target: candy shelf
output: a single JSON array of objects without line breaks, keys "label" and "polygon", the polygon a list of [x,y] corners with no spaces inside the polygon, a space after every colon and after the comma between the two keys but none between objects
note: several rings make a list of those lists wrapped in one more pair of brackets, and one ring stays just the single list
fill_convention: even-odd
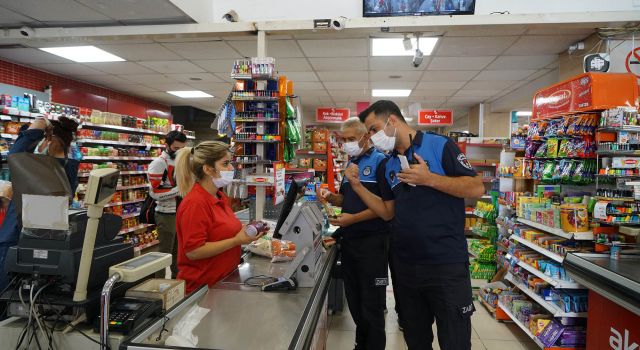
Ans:
[{"label": "candy shelf", "polygon": [[237,118],[233,120],[238,123],[239,122],[280,122],[280,120],[278,119],[260,119],[242,118]]},{"label": "candy shelf", "polygon": [[279,97],[234,97],[233,96],[232,101],[242,101],[246,102],[247,101],[266,102],[277,102],[279,99]]},{"label": "candy shelf", "polygon": [[126,186],[119,186],[118,185],[117,190],[124,190],[142,188],[148,188],[149,186],[149,184],[147,183],[143,184]]},{"label": "candy shelf", "polygon": [[522,244],[562,264],[564,257],[560,256],[560,255],[550,251],[528,240],[514,234],[509,237],[509,238]]},{"label": "candy shelf", "polygon": [[149,243],[142,245],[134,247],[134,252],[140,252],[143,250],[150,248],[159,244],[161,242],[158,240],[156,240]]},{"label": "candy shelf", "polygon": [[119,231],[118,235],[120,235],[148,228],[155,225],[152,224],[141,224],[130,228]]},{"label": "candy shelf", "polygon": [[134,146],[144,147],[163,148],[166,146],[162,144],[156,144],[136,143],[120,141],[103,140],[85,139],[79,139],[75,142],[79,143],[102,144],[111,145]]},{"label": "candy shelf", "polygon": [[546,301],[543,297],[539,295],[522,284],[516,281],[512,274],[508,273],[504,278],[509,281],[524,293],[549,312],[555,317],[586,318],[588,313],[584,312],[577,313],[573,312],[565,312],[560,309],[560,307],[551,302]]},{"label": "candy shelf", "polygon": [[622,202],[634,202],[636,201],[635,198],[629,198],[631,197],[625,198],[614,198],[608,197],[596,196],[596,199],[599,200],[603,201]]},{"label": "candy shelf", "polygon": [[523,261],[518,261],[518,265],[545,281],[555,288],[564,289],[585,289],[579,284],[574,282],[570,282],[558,280],[551,277],[547,275],[543,272],[530,265]]},{"label": "candy shelf", "polygon": [[111,156],[84,156],[83,159],[88,161],[91,160],[127,160],[134,161],[132,160],[143,161],[152,161],[156,158],[152,157],[141,157]]},{"label": "candy shelf", "polygon": [[165,136],[168,132],[164,132],[137,128],[126,127],[114,125],[100,124],[96,124],[88,122],[85,122],[81,124],[80,128],[85,128],[85,127],[102,129],[118,131],[129,131],[139,133],[154,135],[160,135]]},{"label": "candy shelf", "polygon": [[138,212],[122,215],[121,216],[122,219],[125,219],[139,216],[140,214],[139,210]]},{"label": "candy shelf", "polygon": [[499,301],[498,305],[509,317],[516,325],[524,331],[526,335],[530,337],[534,342],[534,343],[542,349],[546,349],[544,345],[542,343],[536,336],[532,334],[530,330],[516,318],[510,310],[500,302]]},{"label": "candy shelf", "polygon": [[[133,175],[145,175],[148,173],[145,171],[122,171],[121,173],[120,171],[120,176]],[[80,178],[89,177],[89,173],[79,173],[78,176]]]},{"label": "candy shelf", "polygon": [[132,200],[134,201],[118,202],[110,203],[104,206],[107,207],[117,206],[131,204],[142,202],[146,201],[145,200],[143,197],[142,199]]},{"label": "candy shelf", "polygon": [[277,140],[239,140],[237,139],[233,141],[236,143],[278,143],[281,141]]},{"label": "candy shelf", "polygon": [[593,232],[573,232],[575,233],[566,232],[561,229],[551,227],[534,222],[526,219],[518,218],[517,221],[528,226],[568,239],[585,240],[589,241],[594,239]]}]

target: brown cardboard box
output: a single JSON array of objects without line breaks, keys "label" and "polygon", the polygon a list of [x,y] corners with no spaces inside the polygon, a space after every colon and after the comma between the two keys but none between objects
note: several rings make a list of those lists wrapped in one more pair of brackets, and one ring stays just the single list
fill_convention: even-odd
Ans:
[{"label": "brown cardboard box", "polygon": [[[183,299],[185,295],[185,280],[154,279],[150,279],[130,289],[126,293],[126,297],[140,297],[152,299],[159,299],[163,301],[163,309],[168,310]],[[162,292],[159,291],[160,285],[167,284],[170,286]]]}]

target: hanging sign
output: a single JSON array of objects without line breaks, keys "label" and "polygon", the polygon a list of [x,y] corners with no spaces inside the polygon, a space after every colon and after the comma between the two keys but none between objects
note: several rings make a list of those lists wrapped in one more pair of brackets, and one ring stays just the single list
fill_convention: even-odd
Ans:
[{"label": "hanging sign", "polygon": [[316,108],[316,121],[322,123],[341,123],[345,121],[349,118],[350,114],[350,109],[346,108],[321,108]]},{"label": "hanging sign", "polygon": [[285,197],[285,168],[283,163],[279,162],[274,164],[274,197],[273,195],[274,201],[274,205],[277,205],[284,201]]},{"label": "hanging sign", "polygon": [[639,78],[640,78],[640,47],[631,50],[628,54],[625,61],[626,68],[628,72],[634,75]]},{"label": "hanging sign", "polygon": [[420,110],[418,113],[418,125],[435,126],[444,126],[453,125],[453,114],[452,110]]},{"label": "hanging sign", "polygon": [[610,68],[610,56],[605,53],[598,53],[594,54],[589,54],[584,57],[584,72],[608,72]]}]

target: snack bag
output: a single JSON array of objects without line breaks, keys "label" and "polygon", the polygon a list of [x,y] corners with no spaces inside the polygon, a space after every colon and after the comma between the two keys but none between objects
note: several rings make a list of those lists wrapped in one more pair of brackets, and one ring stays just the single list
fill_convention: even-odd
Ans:
[{"label": "snack bag", "polygon": [[555,138],[549,138],[547,141],[547,152],[546,157],[551,158],[556,158],[558,154],[559,142],[559,140]]}]

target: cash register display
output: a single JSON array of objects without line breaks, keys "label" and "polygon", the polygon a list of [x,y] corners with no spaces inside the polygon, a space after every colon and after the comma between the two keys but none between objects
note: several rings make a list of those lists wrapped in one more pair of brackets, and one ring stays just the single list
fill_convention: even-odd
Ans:
[{"label": "cash register display", "polygon": [[98,203],[104,200],[108,197],[112,195],[116,192],[119,177],[119,173],[118,176],[108,176],[100,178],[99,187],[96,203]]},{"label": "cash register display", "polygon": [[289,215],[297,198],[298,194],[302,189],[306,187],[306,181],[302,183],[298,183],[295,179],[292,179],[279,217],[274,231],[274,238],[281,239],[282,235],[279,231]]},{"label": "cash register display", "polygon": [[119,268],[132,270],[142,266],[148,263],[152,262],[158,258],[156,255],[152,254],[146,254],[148,255],[144,255],[139,258],[126,262],[117,266]]}]

